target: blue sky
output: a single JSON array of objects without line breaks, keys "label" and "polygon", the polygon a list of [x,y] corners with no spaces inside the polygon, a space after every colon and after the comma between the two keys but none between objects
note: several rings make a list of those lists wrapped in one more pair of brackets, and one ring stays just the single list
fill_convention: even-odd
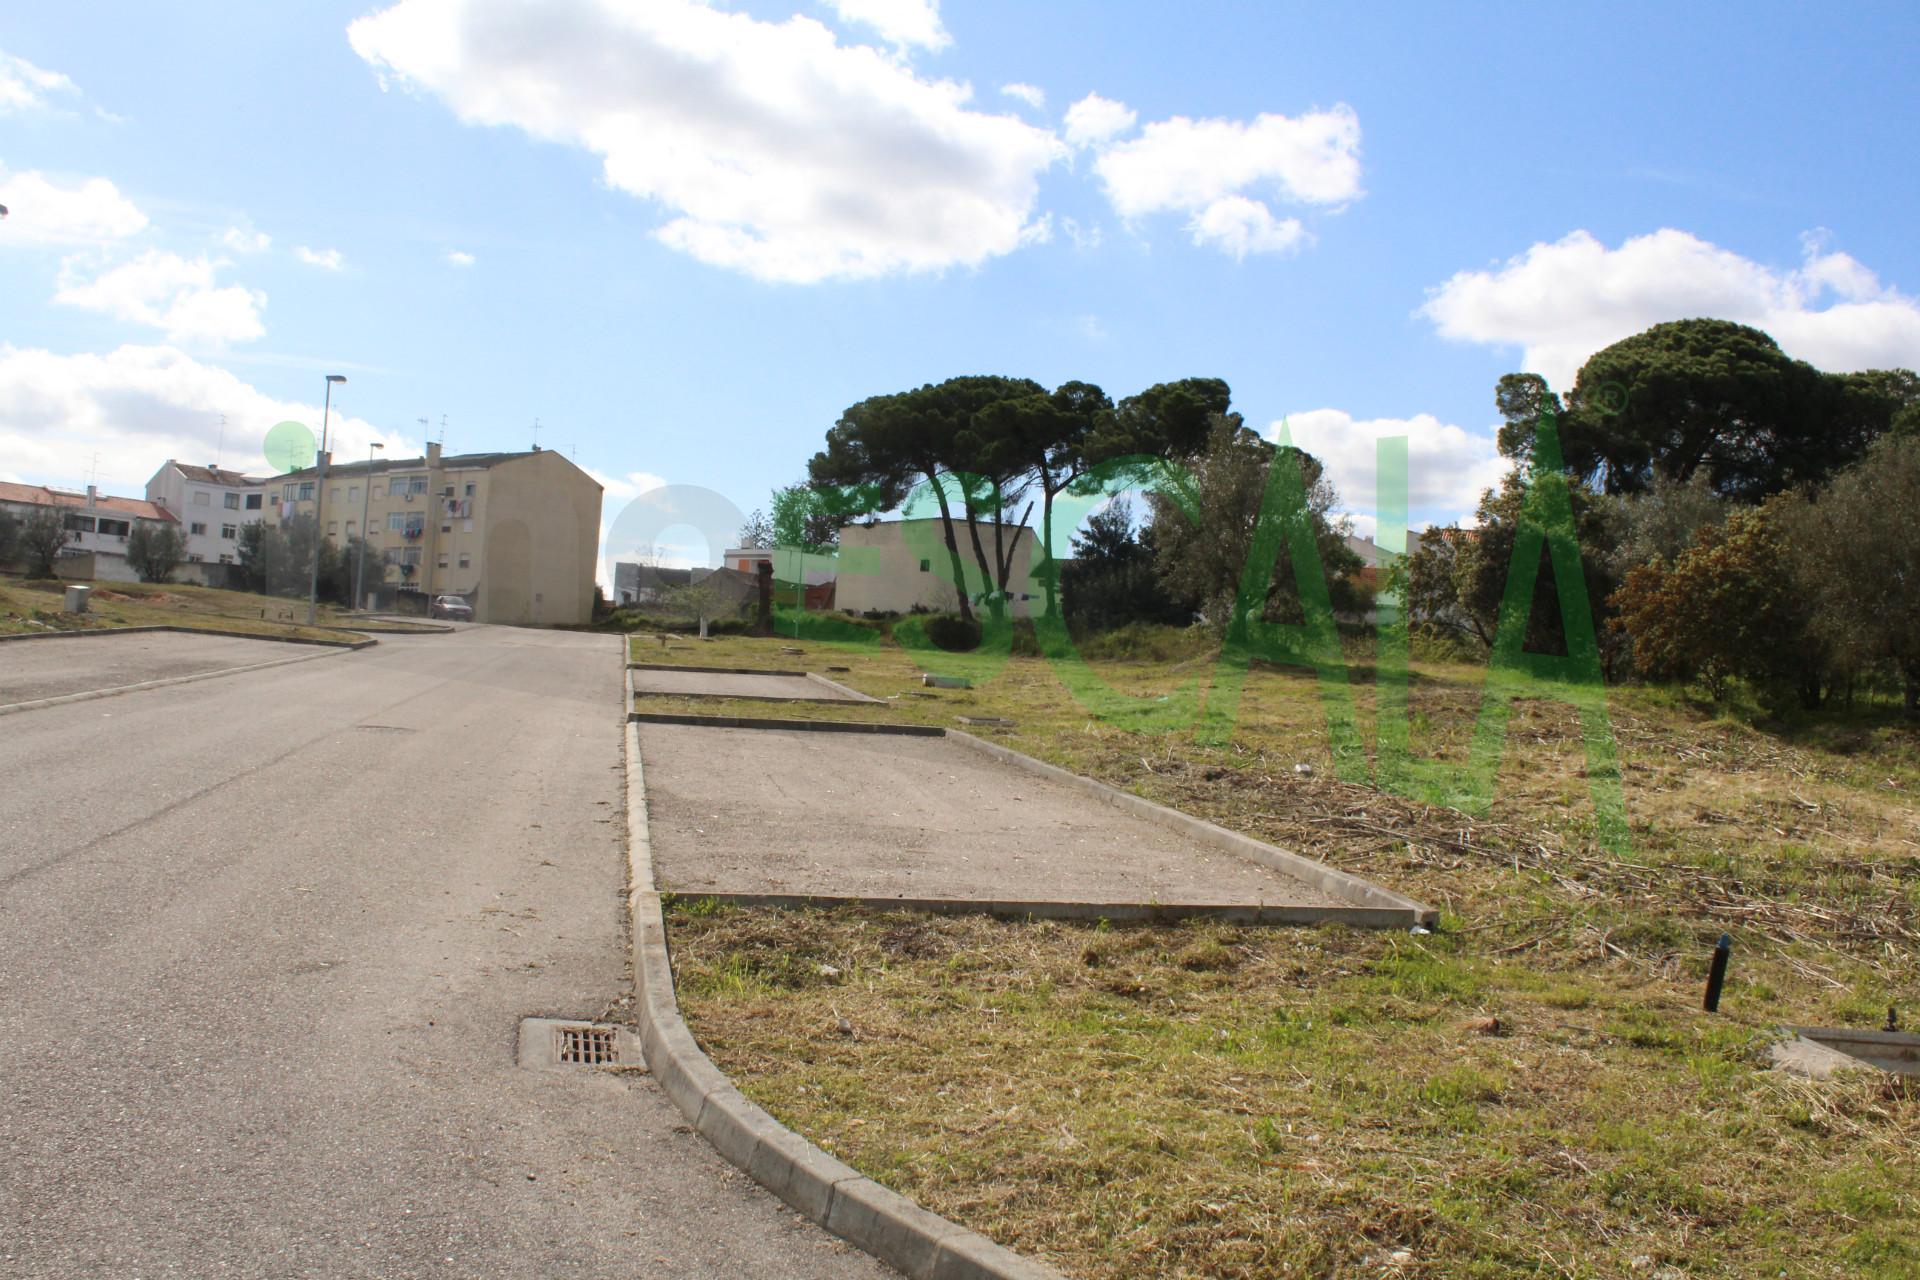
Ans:
[{"label": "blue sky", "polygon": [[710,487],[748,509],[800,472],[841,408],[862,397],[966,372],[1095,381],[1118,397],[1168,377],[1224,376],[1249,422],[1265,429],[1285,415],[1368,528],[1373,437],[1411,436],[1415,522],[1455,518],[1500,471],[1491,449],[1493,381],[1526,366],[1564,383],[1590,351],[1660,320],[1712,314],[1763,325],[1792,353],[1832,369],[1920,364],[1912,55],[1920,25],[1911,6],[1374,6],[773,0],[401,0],[395,5],[9,5],[0,22],[0,321],[0,477],[137,491],[165,456],[258,468],[264,430],[285,416],[318,423],[322,373],[343,371],[339,453],[420,445],[423,416],[456,452],[540,443],[565,450],[607,482],[606,521],[655,480]]}]

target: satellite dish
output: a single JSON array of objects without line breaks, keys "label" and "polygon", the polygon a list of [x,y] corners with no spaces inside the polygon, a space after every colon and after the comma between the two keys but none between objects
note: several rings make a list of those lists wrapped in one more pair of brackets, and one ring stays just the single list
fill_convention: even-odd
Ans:
[{"label": "satellite dish", "polygon": [[279,474],[311,467],[317,458],[317,444],[311,428],[301,422],[283,421],[269,429],[265,438],[264,455],[269,465]]}]

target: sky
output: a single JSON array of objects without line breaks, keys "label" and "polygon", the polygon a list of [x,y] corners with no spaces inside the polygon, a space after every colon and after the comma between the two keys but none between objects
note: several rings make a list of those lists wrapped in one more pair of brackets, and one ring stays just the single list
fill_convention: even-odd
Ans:
[{"label": "sky", "polygon": [[328,421],[337,458],[417,455],[429,437],[451,452],[560,448],[606,485],[603,524],[661,484],[710,490],[744,512],[796,479],[843,408],[860,399],[966,373],[1096,382],[1117,398],[1173,377],[1224,377],[1246,422],[1320,455],[1359,531],[1372,530],[1374,439],[1407,435],[1414,525],[1461,519],[1503,471],[1493,445],[1497,377],[1528,368],[1564,389],[1590,353],[1659,321],[1713,315],[1764,327],[1791,354],[1830,370],[1920,365],[1920,171],[1913,145],[1920,8],[1892,4],[1328,5],[970,0],[421,0],[365,4],[75,3],[0,10],[0,353],[0,479],[138,493],[166,457],[265,473],[264,433],[282,419],[321,426],[324,374],[343,373]]}]

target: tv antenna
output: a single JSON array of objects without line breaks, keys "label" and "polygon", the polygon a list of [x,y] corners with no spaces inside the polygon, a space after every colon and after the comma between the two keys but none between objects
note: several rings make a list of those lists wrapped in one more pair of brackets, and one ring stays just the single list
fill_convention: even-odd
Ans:
[{"label": "tv antenna", "polygon": [[216,469],[223,464],[224,444],[224,435],[227,424],[227,415],[221,413],[219,440],[216,452]]},{"label": "tv antenna", "polygon": [[439,442],[444,447],[447,414],[442,413],[440,420],[440,425]]},{"label": "tv antenna", "polygon": [[430,423],[428,418],[423,416],[415,420],[422,428],[422,432],[423,446],[426,441],[428,432],[430,428]]},{"label": "tv antenna", "polygon": [[537,416],[534,420],[532,429],[533,435],[533,447],[535,451],[539,451],[539,435],[542,428],[540,420]]}]

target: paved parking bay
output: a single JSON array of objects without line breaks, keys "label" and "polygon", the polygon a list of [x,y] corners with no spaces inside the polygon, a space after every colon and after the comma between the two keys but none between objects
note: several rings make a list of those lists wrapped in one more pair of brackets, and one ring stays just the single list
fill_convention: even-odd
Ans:
[{"label": "paved parking bay", "polygon": [[635,694],[815,701],[866,701],[870,700],[822,680],[811,679],[803,675],[770,673],[758,674],[656,669],[637,667],[632,672]]},{"label": "paved parking bay", "polygon": [[310,645],[173,632],[132,632],[117,634],[49,638],[0,644],[0,705],[4,705],[321,654],[331,651]]},{"label": "paved parking bay", "polygon": [[662,888],[676,893],[809,894],[882,898],[1210,904],[1327,907],[1350,905],[1311,885],[1107,804],[1071,786],[1034,775],[945,738],[720,728],[644,723],[639,728],[655,869]]}]

